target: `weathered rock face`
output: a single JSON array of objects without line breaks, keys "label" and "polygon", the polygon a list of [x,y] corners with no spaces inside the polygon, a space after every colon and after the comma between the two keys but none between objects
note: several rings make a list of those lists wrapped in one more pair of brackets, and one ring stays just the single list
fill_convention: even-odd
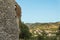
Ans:
[{"label": "weathered rock face", "polygon": [[17,25],[16,21],[16,17],[15,4],[15,0],[0,0],[0,40],[19,40],[19,27]]}]

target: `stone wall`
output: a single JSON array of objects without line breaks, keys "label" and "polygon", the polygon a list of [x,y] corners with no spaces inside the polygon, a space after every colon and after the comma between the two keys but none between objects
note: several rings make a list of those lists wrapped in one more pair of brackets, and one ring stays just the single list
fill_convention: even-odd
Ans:
[{"label": "stone wall", "polygon": [[19,40],[19,29],[18,31],[19,27],[17,25],[16,21],[16,17],[15,4],[15,0],[0,0],[0,40]]}]

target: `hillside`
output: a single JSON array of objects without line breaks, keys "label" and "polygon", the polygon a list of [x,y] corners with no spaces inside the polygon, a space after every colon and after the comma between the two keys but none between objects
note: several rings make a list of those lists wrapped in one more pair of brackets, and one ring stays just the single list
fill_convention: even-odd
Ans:
[{"label": "hillside", "polygon": [[56,27],[54,26],[58,27],[60,24],[60,22],[57,22],[53,23],[25,23],[28,27],[32,28],[39,27]]},{"label": "hillside", "polygon": [[60,23],[60,22],[57,22],[53,23],[27,23],[25,24],[29,27],[30,31],[33,35],[40,34],[41,34],[42,31],[45,31],[47,34],[52,33],[56,33],[58,30]]}]

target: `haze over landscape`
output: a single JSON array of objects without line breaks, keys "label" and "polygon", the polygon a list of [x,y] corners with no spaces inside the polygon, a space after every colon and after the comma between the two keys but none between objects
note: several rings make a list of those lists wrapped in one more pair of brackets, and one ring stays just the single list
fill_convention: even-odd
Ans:
[{"label": "haze over landscape", "polygon": [[60,0],[16,0],[21,7],[22,9],[22,21],[26,23],[31,23],[40,22],[44,22],[42,23],[47,22],[55,22],[60,21]]}]

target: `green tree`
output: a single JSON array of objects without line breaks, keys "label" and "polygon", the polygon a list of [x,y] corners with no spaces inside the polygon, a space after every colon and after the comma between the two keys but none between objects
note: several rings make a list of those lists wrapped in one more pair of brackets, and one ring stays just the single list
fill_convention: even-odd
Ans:
[{"label": "green tree", "polygon": [[22,23],[20,27],[21,34],[20,32],[19,38],[25,39],[29,39],[31,36],[31,32],[30,34],[28,26],[23,23]]},{"label": "green tree", "polygon": [[38,40],[44,40],[44,36],[39,35],[37,36]]}]

